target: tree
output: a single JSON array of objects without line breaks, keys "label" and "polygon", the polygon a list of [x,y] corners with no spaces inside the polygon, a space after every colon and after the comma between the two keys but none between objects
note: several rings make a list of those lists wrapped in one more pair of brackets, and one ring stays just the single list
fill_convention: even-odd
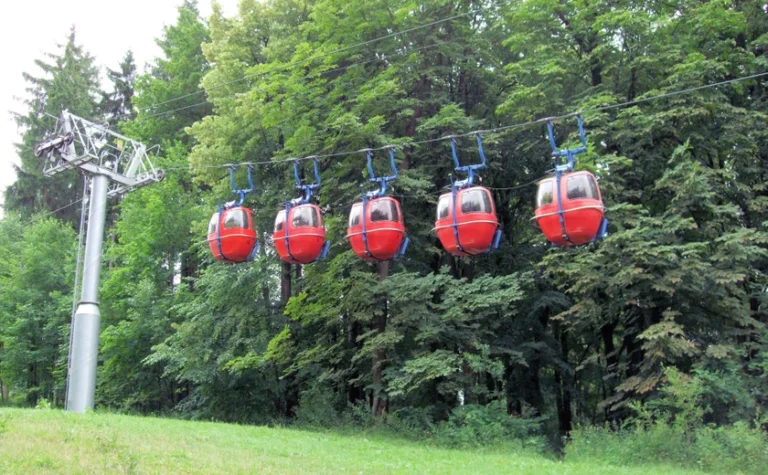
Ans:
[{"label": "tree", "polygon": [[72,309],[71,295],[75,242],[74,233],[68,225],[52,218],[39,219],[25,227],[13,213],[0,222],[0,232],[3,238],[0,250],[0,288],[3,298],[0,308],[0,376],[6,389],[23,394],[29,404],[35,405],[40,398],[45,398],[57,404],[64,401],[69,322]]},{"label": "tree", "polygon": [[25,115],[17,117],[17,123],[23,130],[22,143],[16,145],[22,166],[16,167],[17,181],[5,191],[5,209],[27,218],[40,211],[55,211],[56,216],[74,225],[79,219],[79,208],[71,206],[61,209],[79,199],[82,192],[82,181],[76,172],[63,173],[56,177],[43,179],[42,173],[45,157],[35,157],[33,147],[54,131],[56,120],[63,108],[76,115],[98,121],[96,99],[99,94],[98,71],[93,58],[80,46],[76,44],[74,26],[64,45],[60,45],[60,54],[46,54],[46,60],[35,60],[36,64],[44,73],[40,78],[25,72],[24,77],[30,85],[27,89],[30,98],[25,101],[30,111]]},{"label": "tree", "polygon": [[[588,391],[558,408],[563,432],[572,424],[571,406],[595,417],[621,418],[627,400],[652,398],[663,377],[661,366],[674,364],[686,370],[702,358],[709,338],[728,339],[753,328],[760,303],[747,307],[751,285],[764,286],[763,228],[751,217],[762,214],[761,191],[751,187],[757,171],[746,171],[764,161],[758,122],[763,115],[742,99],[763,89],[758,82],[732,89],[712,90],[624,109],[586,115],[594,154],[582,159],[582,166],[594,167],[610,210],[611,236],[600,246],[569,252],[551,252],[539,268],[553,278],[553,289],[568,295],[570,308],[559,315],[560,344],[556,346],[564,371],[559,380],[557,393],[575,395],[580,387],[590,387],[589,378],[600,381],[594,394]],[[514,87],[498,112],[516,118],[550,115],[558,110],[579,110],[697,86],[759,70],[760,57],[747,52],[744,13],[755,6],[726,7],[715,2],[663,5],[651,2],[617,5],[603,2],[553,6],[546,2],[529,2],[509,6],[508,21],[520,27],[506,42],[518,59],[506,68]],[[520,147],[531,147],[530,141],[542,142],[540,137],[520,135]],[[600,353],[577,353],[569,348],[585,347],[600,348]],[[710,34],[701,35],[701,25],[707,23]]]},{"label": "tree", "polygon": [[186,127],[206,116],[211,110],[200,87],[201,79],[209,69],[209,65],[202,53],[202,45],[210,39],[207,25],[200,19],[196,1],[185,0],[184,4],[178,8],[178,16],[176,24],[165,27],[161,38],[156,40],[163,53],[163,57],[157,58],[148,74],[140,75],[135,82],[136,94],[132,101],[138,112],[136,121],[124,130],[132,136],[145,142],[172,145],[174,141],[179,141],[187,145],[190,140],[184,131]]},{"label": "tree", "polygon": [[[307,418],[335,422],[350,405],[379,419],[388,414],[425,426],[467,424],[468,415],[507,409],[499,418],[534,416],[557,441],[577,424],[623,423],[637,403],[670,400],[664,379],[695,380],[697,400],[714,410],[697,412],[700,424],[758,420],[768,404],[766,373],[767,157],[765,81],[741,77],[764,71],[768,28],[760,2],[511,2],[475,1],[243,0],[235,18],[225,18],[217,6],[207,23],[200,19],[194,3],[186,2],[159,42],[164,53],[136,83],[135,118],[120,123],[126,134],[164,147],[159,162],[168,172],[165,182],[131,193],[122,201],[108,247],[103,298],[105,329],[98,391],[100,404],[143,412],[179,411],[189,416],[251,422]],[[610,222],[608,238],[580,248],[552,249],[531,223],[536,183],[554,166],[544,124],[505,126],[582,110],[590,146],[577,165],[597,175]],[[482,134],[489,167],[479,175],[493,193],[503,237],[499,251],[469,259],[446,256],[432,231],[436,201],[454,173],[448,135],[454,135],[461,162],[475,162],[478,152],[473,131],[506,127]],[[362,262],[346,243],[347,212],[369,185],[363,149],[394,145],[400,177],[388,191],[400,201],[412,244],[405,259],[377,264]],[[318,155],[323,184],[318,195],[332,248],[328,260],[301,267],[280,263],[269,244],[275,214],[294,193],[291,158]],[[256,188],[247,198],[263,250],[257,261],[232,267],[212,260],[205,240],[207,219],[230,196],[229,167],[253,162]],[[25,387],[22,349],[34,338],[56,346],[40,328],[39,316],[25,307],[23,313],[3,312],[7,327],[0,325],[0,379],[15,391]],[[32,282],[18,288],[8,264],[10,300],[51,304]],[[9,222],[0,267],[33,238]],[[554,121],[557,143],[577,143],[575,117]],[[386,171],[387,153],[374,152],[376,174]],[[740,81],[711,88],[702,86],[732,79]],[[244,179],[244,167],[236,167],[236,180]]]},{"label": "tree", "polygon": [[119,122],[135,118],[136,112],[134,109],[132,101],[135,93],[134,88],[137,76],[137,71],[132,51],[129,50],[124,57],[117,71],[107,68],[107,76],[112,84],[113,89],[110,93],[101,92],[101,101],[99,105],[102,115],[107,117],[109,126],[113,128],[117,126]]},{"label": "tree", "polygon": [[[161,183],[130,193],[122,200],[112,232],[115,239],[106,249],[107,267],[104,277],[102,303],[104,318],[102,337],[104,363],[100,370],[97,397],[103,404],[137,411],[160,411],[173,409],[189,391],[177,382],[163,364],[146,362],[153,348],[174,333],[174,328],[183,318],[175,308],[188,296],[179,288],[186,285],[194,288],[200,262],[199,237],[210,216],[201,205],[200,188],[193,183],[187,173],[177,172],[167,176]],[[139,113],[132,119],[120,122],[124,133],[150,144],[159,143],[163,146],[155,164],[160,167],[176,168],[186,166],[190,143],[182,130],[204,115],[206,108],[189,109],[180,115],[162,114],[152,104],[185,96],[193,104],[205,100],[198,83],[208,67],[200,46],[208,37],[207,28],[200,18],[194,1],[180,6],[177,24],[166,27],[158,42],[165,56],[157,59],[151,71],[136,80],[136,95],[131,99]],[[171,109],[187,106],[173,101],[166,106]]]},{"label": "tree", "polygon": [[[370,5],[323,2],[315,4],[277,2],[273,5],[243,4],[240,20],[211,22],[213,43],[205,50],[216,67],[204,81],[218,113],[190,128],[199,143],[189,160],[195,165],[268,160],[274,155],[299,156],[335,149],[353,149],[396,142],[393,137],[420,139],[487,126],[483,119],[492,108],[500,85],[494,84],[490,69],[500,67],[498,58],[483,52],[499,41],[499,32],[483,29],[483,23],[497,14],[491,7],[488,16],[476,15],[342,54],[332,52],[387,33],[471,10],[468,4],[453,6],[440,2],[422,6],[418,18],[411,14],[411,5],[387,3],[371,10]],[[388,323],[394,317],[387,303],[389,287],[375,285],[390,273],[386,262],[374,269],[353,259],[350,252],[341,252],[328,263],[305,268],[303,276],[292,283],[300,292],[287,307],[287,313],[295,322],[274,338],[292,350],[272,354],[300,384],[313,385],[313,374],[323,374],[322,379],[331,379],[356,403],[368,392],[374,414],[380,416],[388,409],[388,373],[394,374],[401,366],[389,367],[394,343],[388,340]],[[437,253],[434,237],[428,238],[431,226],[430,195],[436,186],[446,184],[450,165],[444,144],[418,150],[407,146],[398,151],[403,177],[396,190],[412,197],[403,201],[414,241],[412,261],[405,266],[420,272],[439,271],[444,261]],[[364,156],[346,158],[326,168],[321,199],[331,212],[326,218],[332,243],[343,239],[345,204],[358,199]],[[257,221],[269,227],[284,191],[273,184],[275,175],[288,182],[287,167],[274,166],[258,170],[263,208],[257,211]],[[471,266],[451,261],[455,278],[471,275]],[[219,180],[212,168],[200,172],[201,178],[212,184]],[[324,351],[318,351],[314,340],[303,339],[321,332]],[[306,24],[306,33],[299,35],[295,24]],[[333,307],[339,296],[344,294],[344,304]],[[247,81],[229,80],[245,73]],[[457,353],[477,349],[455,347]],[[345,358],[333,352],[344,347]],[[307,63],[295,68],[286,63]],[[467,60],[453,61],[461,53]],[[349,26],[365,24],[359,31]],[[470,153],[464,142],[461,153]],[[325,295],[312,288],[328,289]],[[503,58],[504,49],[494,50]],[[274,24],[263,25],[274,17]]]}]

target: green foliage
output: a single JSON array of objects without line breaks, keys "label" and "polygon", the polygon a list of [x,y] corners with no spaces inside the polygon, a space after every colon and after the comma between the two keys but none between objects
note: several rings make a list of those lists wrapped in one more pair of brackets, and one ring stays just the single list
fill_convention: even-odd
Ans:
[{"label": "green foliage", "polygon": [[[192,287],[200,267],[198,225],[208,217],[198,198],[200,191],[186,175],[169,175],[159,184],[130,193],[119,204],[119,216],[112,230],[114,238],[105,252],[108,262],[102,289],[103,329],[101,343],[104,364],[100,367],[97,397],[102,404],[127,411],[164,412],[176,407],[190,392],[188,387],[167,376],[168,370],[163,364],[148,362],[154,347],[161,344],[175,332],[174,327],[181,319],[174,306],[188,301],[191,296],[182,289]],[[178,167],[186,165],[189,146],[182,129],[202,116],[191,108],[182,116],[162,115],[152,104],[199,91],[199,80],[207,67],[200,44],[207,39],[208,30],[200,18],[194,3],[186,2],[180,7],[177,23],[166,27],[162,38],[158,42],[163,52],[148,73],[135,77],[130,54],[126,57],[119,72],[110,72],[115,90],[104,103],[113,107],[111,118],[127,108],[130,117],[123,112],[121,126],[125,133],[148,143],[163,143],[162,154],[156,165],[163,167]],[[169,108],[186,107],[190,103],[171,102]],[[199,101],[204,96],[190,96],[190,101]],[[138,114],[132,108],[135,104]]]},{"label": "green foliage", "polygon": [[[194,2],[186,1],[158,41],[162,52],[145,73],[136,75],[128,55],[106,93],[98,93],[92,61],[72,40],[32,84],[35,94],[27,116],[22,160],[26,174],[8,191],[10,207],[25,216],[67,200],[80,184],[52,182],[47,190],[32,175],[39,167],[27,150],[45,131],[44,114],[64,105],[79,115],[125,116],[119,127],[126,134],[163,149],[158,164],[168,170],[166,181],[128,194],[117,207],[109,235],[102,293],[103,328],[98,393],[99,405],[126,411],[255,423],[296,421],[307,426],[383,429],[460,446],[477,446],[542,434],[559,441],[578,425],[569,454],[589,453],[592,442],[609,446],[620,464],[636,450],[649,460],[656,450],[664,460],[717,469],[716,454],[745,460],[745,468],[759,463],[757,427],[765,426],[768,406],[768,273],[767,112],[763,78],[677,95],[676,91],[761,72],[768,68],[765,11],[762,2],[561,2],[296,0],[242,1],[235,17],[226,19],[219,8],[204,22]],[[529,223],[534,213],[534,184],[553,167],[543,125],[484,134],[488,164],[481,183],[492,190],[504,240],[500,251],[470,259],[445,256],[432,231],[436,201],[454,173],[449,142],[432,139],[583,110],[590,146],[577,165],[597,175],[610,222],[607,240],[577,248],[552,249]],[[61,401],[73,234],[49,219],[26,230],[9,215],[0,225],[0,378],[13,395]],[[366,185],[365,154],[334,153],[395,144],[400,177],[388,191],[399,200],[412,243],[405,259],[373,265],[355,258],[346,241],[347,213]],[[279,263],[268,243],[276,212],[294,192],[288,158],[332,153],[320,163],[323,186],[317,196],[332,247],[328,260],[299,268]],[[256,190],[247,199],[263,251],[253,263],[233,266],[212,262],[205,239],[206,223],[218,204],[231,199],[227,164],[255,161]],[[577,143],[574,120],[555,123],[557,143]],[[456,144],[462,161],[477,160],[474,137],[459,137]],[[386,153],[375,153],[376,173],[386,172]],[[624,427],[617,435],[583,426]],[[71,76],[79,89],[67,92],[64,79]],[[636,105],[597,110],[636,99]],[[678,455],[668,441],[685,444]],[[72,224],[77,213],[59,215]]]},{"label": "green foliage", "polygon": [[12,418],[10,414],[0,414],[0,435],[1,435],[5,434],[8,430],[9,423],[11,419]]},{"label": "green foliage", "polygon": [[345,401],[339,395],[330,388],[316,385],[301,393],[298,408],[296,412],[296,423],[301,426],[322,428],[339,427],[342,420],[341,415],[344,409]]},{"label": "green foliage", "polygon": [[599,454],[603,459],[619,465],[638,464],[660,461],[687,467],[695,467],[714,472],[756,473],[762,471],[768,460],[768,437],[761,429],[750,427],[749,421],[739,420],[732,424],[716,426],[705,422],[713,409],[706,403],[717,395],[711,386],[711,378],[698,373],[690,377],[673,368],[667,368],[664,372],[666,383],[661,389],[657,398],[644,405],[636,403],[631,406],[637,414],[633,422],[614,432],[607,427],[582,427],[572,433],[566,449],[566,459],[583,460]]},{"label": "green foliage", "polygon": [[434,435],[437,441],[448,446],[463,447],[482,447],[508,443],[512,441],[518,442],[525,448],[543,452],[546,447],[545,442],[537,436],[540,434],[540,421],[523,418],[509,415],[502,401],[495,401],[486,405],[469,405],[461,406],[453,410],[448,420],[435,428]]},{"label": "green foliage", "polygon": [[121,121],[135,117],[132,101],[135,93],[134,89],[137,73],[137,69],[134,60],[133,53],[129,50],[124,57],[117,71],[107,68],[106,74],[112,84],[113,89],[110,93],[101,92],[102,98],[99,107],[103,114],[108,118],[108,122],[110,126],[114,127]]},{"label": "green foliage", "polygon": [[25,72],[24,78],[29,85],[27,89],[29,99],[25,101],[29,108],[28,114],[15,117],[22,134],[22,143],[16,145],[21,166],[16,168],[17,181],[4,191],[4,210],[16,212],[26,219],[41,211],[55,211],[56,216],[74,225],[79,222],[79,207],[66,206],[80,198],[82,193],[82,179],[76,172],[62,173],[53,178],[43,179],[42,174],[45,157],[36,157],[33,152],[34,146],[43,141],[54,127],[56,119],[64,109],[78,116],[98,121],[96,98],[99,92],[98,71],[94,59],[77,43],[74,26],[64,45],[58,45],[58,54],[47,53],[45,60],[36,59],[35,64],[43,72],[40,77]]},{"label": "green foliage", "polygon": [[573,431],[566,447],[565,460],[569,462],[585,462],[591,460],[602,460],[612,465],[621,466],[643,465],[653,463],[664,463],[681,467],[693,467],[717,473],[762,473],[768,460],[768,439],[762,431],[748,427],[747,423],[739,422],[732,426],[710,427],[700,427],[692,433],[686,433],[682,427],[663,422],[659,422],[646,428],[626,429],[616,432],[601,427],[583,427]]},{"label": "green foliage", "polygon": [[165,26],[162,37],[155,41],[163,53],[151,67],[149,72],[138,76],[133,84],[136,94],[130,99],[138,111],[135,120],[123,124],[124,131],[133,138],[149,143],[159,143],[166,147],[171,147],[177,141],[189,146],[189,138],[184,131],[186,127],[203,118],[210,110],[200,89],[200,83],[209,66],[202,52],[202,44],[209,40],[209,30],[199,15],[195,1],[186,1],[179,7],[176,24]]},{"label": "green foliage", "polygon": [[[269,306],[263,304],[254,313],[254,303],[271,284],[268,273],[261,273],[257,266],[246,268],[212,266],[205,269],[196,281],[196,295],[181,287],[175,297],[177,304],[171,310],[178,320],[172,324],[173,333],[164,340],[154,345],[151,353],[144,359],[143,364],[162,370],[161,378],[169,378],[180,385],[193,388],[183,401],[176,408],[189,416],[263,423],[280,416],[288,417],[290,408],[280,405],[287,385],[278,379],[275,366],[263,358],[271,338],[283,328],[286,321]],[[250,289],[233,294],[232,288]]]},{"label": "green foliage", "polygon": [[76,244],[73,231],[61,222],[51,218],[38,219],[24,228],[15,215],[9,214],[0,224],[0,292],[3,296],[0,309],[0,376],[11,389],[24,395],[28,404],[35,405],[41,397],[55,404],[62,402],[64,395],[69,322],[71,315],[71,292],[74,275],[74,252]]},{"label": "green foliage", "polygon": [[660,419],[682,429],[686,433],[691,433],[697,428],[704,424],[704,416],[712,409],[703,404],[704,387],[700,378],[687,376],[672,367],[666,369],[664,373],[667,384],[663,386],[659,392],[658,399],[653,400],[648,403],[648,411],[641,409],[639,404],[635,404],[636,409],[641,412],[635,423],[650,425],[654,420]]}]

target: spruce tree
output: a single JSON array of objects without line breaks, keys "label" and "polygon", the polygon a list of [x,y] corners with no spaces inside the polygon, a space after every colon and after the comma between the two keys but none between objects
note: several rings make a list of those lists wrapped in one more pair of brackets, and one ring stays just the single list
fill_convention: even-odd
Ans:
[{"label": "spruce tree", "polygon": [[129,50],[125,55],[119,66],[119,70],[114,70],[107,68],[107,76],[112,85],[112,92],[102,92],[99,107],[101,112],[106,118],[110,126],[114,128],[119,122],[129,120],[135,117],[136,113],[134,109],[132,100],[135,93],[134,87],[137,76],[137,69],[134,60],[133,53]]},{"label": "spruce tree", "polygon": [[[18,212],[21,217],[28,217],[36,212],[57,210],[78,200],[82,193],[82,180],[76,171],[64,173],[52,178],[43,178],[42,173],[45,157],[35,157],[33,147],[55,131],[56,120],[64,109],[71,113],[98,122],[97,98],[99,94],[98,70],[92,57],[76,41],[75,30],[73,26],[65,44],[59,46],[59,52],[46,54],[45,58],[34,62],[43,72],[39,77],[25,72],[24,77],[29,85],[27,92],[29,97],[25,102],[28,107],[28,114],[17,117],[17,123],[23,131],[22,142],[16,145],[21,164],[16,170],[18,180],[5,191],[5,210]],[[78,221],[80,208],[75,205],[56,212],[56,216],[73,224]]]}]

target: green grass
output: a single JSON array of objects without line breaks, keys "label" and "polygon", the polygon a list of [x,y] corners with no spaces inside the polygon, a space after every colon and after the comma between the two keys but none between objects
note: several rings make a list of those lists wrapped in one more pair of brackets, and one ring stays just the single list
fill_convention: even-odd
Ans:
[{"label": "green grass", "polygon": [[291,473],[418,473],[589,474],[697,473],[667,466],[615,467],[595,461],[564,462],[511,446],[472,450],[452,450],[366,432],[347,434],[164,419],[93,413],[80,415],[53,410],[0,409],[0,473]]}]

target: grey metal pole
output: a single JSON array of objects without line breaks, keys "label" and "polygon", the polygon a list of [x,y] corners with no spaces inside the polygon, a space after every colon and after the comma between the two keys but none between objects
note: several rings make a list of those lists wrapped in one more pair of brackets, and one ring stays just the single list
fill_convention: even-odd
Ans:
[{"label": "grey metal pole", "polygon": [[100,315],[98,303],[98,293],[101,265],[102,245],[104,233],[109,178],[103,175],[93,175],[92,184],[84,260],[81,298],[72,325],[73,338],[69,366],[69,380],[66,407],[68,411],[83,413],[94,406],[100,322]]}]

